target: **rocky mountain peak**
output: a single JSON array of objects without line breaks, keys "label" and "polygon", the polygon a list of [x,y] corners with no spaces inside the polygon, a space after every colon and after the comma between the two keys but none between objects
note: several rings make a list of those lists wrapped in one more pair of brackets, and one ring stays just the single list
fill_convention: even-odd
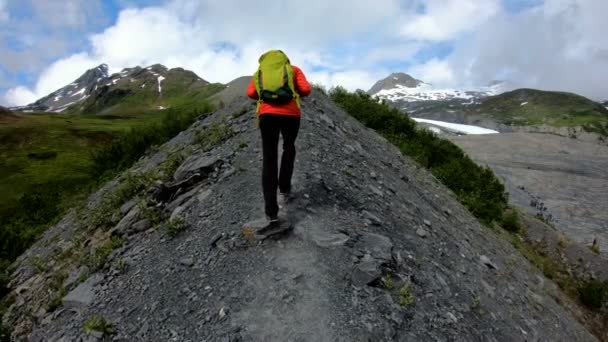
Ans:
[{"label": "rocky mountain peak", "polygon": [[[16,261],[12,284],[14,301],[4,318],[14,329],[14,340],[77,340],[84,338],[83,327],[94,317],[110,329],[116,340],[338,341],[447,340],[551,340],[590,341],[594,339],[555,299],[557,288],[508,243],[480,224],[435,177],[401,154],[398,149],[335,106],[328,97],[318,92],[302,100],[303,113],[293,185],[293,199],[286,207],[293,229],[282,236],[259,239],[255,230],[264,210],[260,183],[260,140],[255,117],[255,104],[243,96],[244,88],[239,88],[222,109],[204,117],[91,196],[83,215],[69,214]],[[35,267],[35,260],[49,260],[49,268]],[[105,330],[93,337],[104,339]]]},{"label": "rocky mountain peak", "polygon": [[386,90],[396,88],[397,86],[401,86],[409,88],[416,88],[425,83],[407,74],[398,72],[400,73],[392,73],[387,77],[375,83],[372,87],[368,92],[370,94],[376,94],[382,90]]},{"label": "rocky mountain peak", "polygon": [[170,87],[165,87],[165,92],[170,91],[174,94],[186,95],[188,91],[209,85],[209,83],[191,71],[180,68],[169,69],[163,65],[156,64],[143,68],[138,66],[130,68],[125,68],[121,71],[110,75],[108,65],[102,64],[94,68],[89,69],[73,82],[66,86],[61,88],[29,105],[14,109],[25,112],[56,112],[97,113],[101,111],[108,111],[107,107],[119,102],[123,97],[136,95],[140,101],[153,108],[166,108],[161,104],[156,104],[163,94],[163,84],[169,83]]}]

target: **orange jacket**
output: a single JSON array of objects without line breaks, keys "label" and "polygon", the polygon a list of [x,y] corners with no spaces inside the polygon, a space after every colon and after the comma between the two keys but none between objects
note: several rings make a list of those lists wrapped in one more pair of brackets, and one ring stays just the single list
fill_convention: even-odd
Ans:
[{"label": "orange jacket", "polygon": [[[280,105],[263,102],[259,109],[259,115],[268,114],[276,114],[296,116],[301,116],[301,111],[297,104],[295,99]],[[292,65],[294,73],[294,86],[299,95],[303,97],[309,95],[311,92],[311,87],[301,69],[296,66]],[[247,95],[254,100],[258,100],[258,96],[253,78],[252,78],[247,90]]]}]

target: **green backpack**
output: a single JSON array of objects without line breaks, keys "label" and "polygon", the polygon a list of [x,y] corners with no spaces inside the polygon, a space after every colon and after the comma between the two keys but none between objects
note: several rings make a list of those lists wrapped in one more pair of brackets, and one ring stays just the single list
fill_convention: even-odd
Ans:
[{"label": "green backpack", "polygon": [[295,89],[294,82],[294,73],[287,56],[280,50],[271,50],[262,55],[259,59],[259,67],[253,76],[256,89],[259,98],[258,105],[258,109],[261,102],[265,102],[273,104],[284,104],[295,98],[299,107],[299,96]]}]

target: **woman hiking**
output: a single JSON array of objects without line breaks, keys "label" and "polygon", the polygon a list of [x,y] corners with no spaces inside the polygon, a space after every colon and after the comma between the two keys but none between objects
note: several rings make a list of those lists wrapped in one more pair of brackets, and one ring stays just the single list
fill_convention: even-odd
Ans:
[{"label": "woman hiking", "polygon": [[[311,87],[301,69],[291,64],[286,54],[279,50],[270,50],[262,55],[259,59],[259,67],[253,76],[247,90],[247,95],[258,102],[257,112],[262,141],[263,154],[262,183],[265,205],[265,214],[270,224],[278,223],[279,206],[284,207],[289,197],[291,189],[291,180],[293,172],[296,152],[295,143],[299,130],[301,113],[300,104],[300,97],[310,95]],[[278,144],[280,134],[283,138],[283,152],[279,170],[278,159]],[[280,191],[277,200],[277,189]]]}]

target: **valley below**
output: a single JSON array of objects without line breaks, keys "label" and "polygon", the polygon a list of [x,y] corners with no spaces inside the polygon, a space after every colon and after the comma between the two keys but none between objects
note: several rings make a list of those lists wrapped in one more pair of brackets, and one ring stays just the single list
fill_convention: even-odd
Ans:
[{"label": "valley below", "polygon": [[475,160],[490,167],[502,180],[510,196],[510,202],[525,211],[534,215],[540,215],[571,239],[585,245],[591,245],[594,239],[598,241],[600,249],[604,254],[608,249],[608,171],[608,147],[551,134],[514,132],[498,134],[455,136],[446,136],[460,147]]}]

